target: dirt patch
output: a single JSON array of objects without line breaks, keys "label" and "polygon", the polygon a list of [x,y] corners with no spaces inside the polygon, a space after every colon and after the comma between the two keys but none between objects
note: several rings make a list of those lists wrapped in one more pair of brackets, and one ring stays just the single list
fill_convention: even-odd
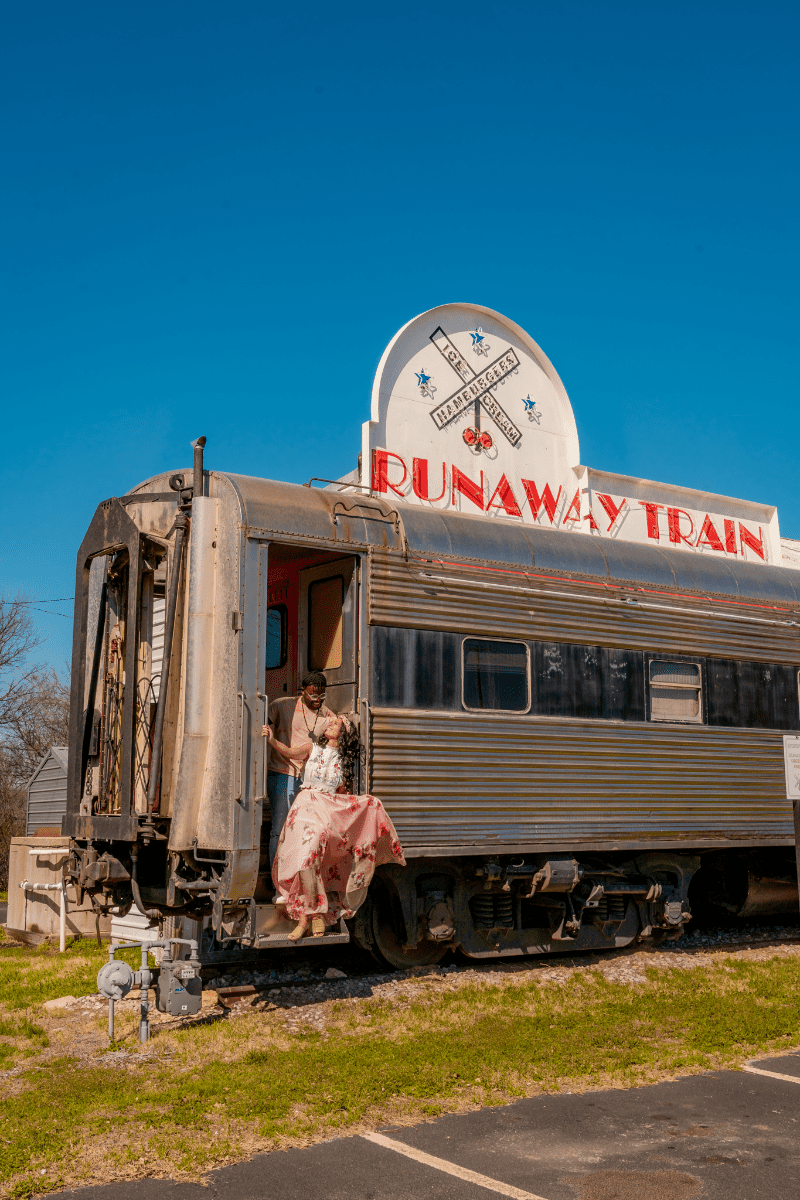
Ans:
[{"label": "dirt patch", "polygon": [[683,1172],[669,1171],[644,1172],[640,1171],[603,1170],[590,1173],[581,1180],[569,1179],[565,1180],[575,1189],[580,1200],[641,1200],[645,1197],[649,1200],[690,1200],[701,1193],[702,1185],[698,1177]]}]

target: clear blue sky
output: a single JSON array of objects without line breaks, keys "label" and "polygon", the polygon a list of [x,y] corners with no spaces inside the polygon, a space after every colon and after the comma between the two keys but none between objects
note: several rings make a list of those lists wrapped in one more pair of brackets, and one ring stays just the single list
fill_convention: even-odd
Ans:
[{"label": "clear blue sky", "polygon": [[[797,498],[798,54],[800,9],[796,3],[642,2],[327,4],[170,2],[104,3],[7,0],[0,39],[2,122],[0,381],[4,401],[0,586],[44,599],[72,595],[75,552],[98,502],[159,471],[188,464],[190,438],[208,435],[208,466],[297,481],[354,467],[375,368],[387,340],[413,315],[442,302],[465,300],[497,308],[527,329],[556,365],[574,405],[584,464],[779,505],[782,533],[800,538]],[[36,612],[46,658],[60,665],[69,654],[70,621]]]}]

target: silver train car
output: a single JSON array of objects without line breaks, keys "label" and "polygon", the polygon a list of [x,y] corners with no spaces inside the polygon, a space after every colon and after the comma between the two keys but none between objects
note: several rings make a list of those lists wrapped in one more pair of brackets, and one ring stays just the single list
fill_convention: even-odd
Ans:
[{"label": "silver train car", "polygon": [[694,913],[743,915],[798,909],[791,804],[786,798],[782,734],[800,730],[800,572],[391,502],[352,487],[315,488],[204,470],[200,438],[192,470],[157,477],[99,506],[79,551],[77,566],[68,801],[64,830],[71,838],[70,879],[104,913],[138,906],[163,918],[209,916],[218,943],[265,949],[289,944],[272,902],[264,724],[269,699],[296,694],[306,670],[325,670],[330,708],[357,713],[361,745],[357,787],[381,797],[398,830],[408,865],[381,867],[356,918],[303,946],[355,941],[390,965],[431,964],[456,947],[472,958],[623,946],[635,939],[677,936]]}]

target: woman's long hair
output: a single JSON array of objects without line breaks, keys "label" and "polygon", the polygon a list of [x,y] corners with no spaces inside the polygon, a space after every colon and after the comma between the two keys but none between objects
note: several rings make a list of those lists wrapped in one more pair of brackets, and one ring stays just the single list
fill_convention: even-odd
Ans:
[{"label": "woman's long hair", "polygon": [[[348,791],[352,792],[356,761],[358,761],[360,745],[358,732],[353,721],[354,714],[339,714],[343,722],[338,742],[338,751],[342,773],[342,781]],[[323,733],[318,740],[321,746],[327,745],[328,738]]]}]

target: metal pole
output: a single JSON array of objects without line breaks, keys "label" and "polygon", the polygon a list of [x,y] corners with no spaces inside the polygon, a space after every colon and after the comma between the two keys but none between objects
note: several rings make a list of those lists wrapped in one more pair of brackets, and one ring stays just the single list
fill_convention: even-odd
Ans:
[{"label": "metal pole", "polygon": [[192,443],[193,449],[193,498],[203,497],[204,493],[204,477],[203,452],[207,439],[203,436]]},{"label": "metal pole", "polygon": [[108,584],[104,581],[101,591],[97,619],[97,623],[90,676],[87,707],[84,719],[83,737],[81,751],[81,796],[85,785],[85,776],[91,742],[94,720],[97,687],[105,630],[105,624],[108,589]]},{"label": "metal pole", "polygon": [[[109,995],[108,1004],[108,1026],[109,1046],[113,1045],[114,1039],[114,1000]],[[111,962],[115,959],[116,948],[113,943],[109,949],[109,957],[108,961]]]},{"label": "metal pole", "polygon": [[168,679],[183,550],[188,518],[185,513],[179,513],[176,519],[176,539],[165,626],[161,680],[154,724],[153,741],[147,799],[147,815],[153,812],[160,775],[161,759]]},{"label": "metal pole", "polygon": [[66,887],[64,881],[62,881],[60,896],[59,932],[60,938],[60,953],[64,954],[66,946]]},{"label": "metal pole", "polygon": [[149,1004],[149,987],[151,979],[151,973],[149,969],[149,947],[143,943],[141,953],[140,1013],[139,1036],[140,1045],[148,1042],[150,1030],[148,1018]]}]

